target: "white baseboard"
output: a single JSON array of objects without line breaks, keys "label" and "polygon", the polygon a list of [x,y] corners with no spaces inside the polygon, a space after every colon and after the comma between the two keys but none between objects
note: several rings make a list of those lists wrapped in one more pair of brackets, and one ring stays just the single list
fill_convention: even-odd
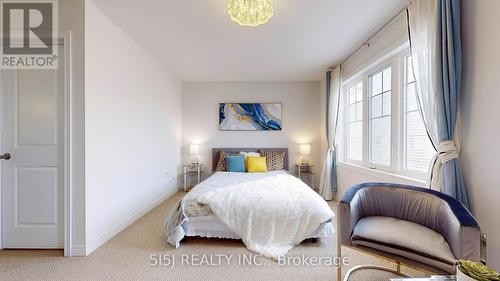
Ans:
[{"label": "white baseboard", "polygon": [[92,242],[87,245],[85,255],[89,255],[98,248],[104,244],[115,236],[127,227],[142,217],[156,207],[179,191],[179,189],[174,189],[168,193],[141,210],[134,214],[133,214],[126,219],[124,221],[113,228],[108,232]]},{"label": "white baseboard", "polygon": [[82,257],[86,256],[86,249],[85,245],[73,245],[75,246],[71,246],[71,257]]}]

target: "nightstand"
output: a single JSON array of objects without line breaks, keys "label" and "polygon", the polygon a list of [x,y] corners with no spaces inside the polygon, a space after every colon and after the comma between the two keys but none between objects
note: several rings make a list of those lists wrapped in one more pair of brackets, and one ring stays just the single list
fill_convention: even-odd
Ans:
[{"label": "nightstand", "polygon": [[187,165],[183,165],[183,188],[185,192],[187,192],[193,187],[201,182],[201,180],[203,172],[203,164],[185,164]]},{"label": "nightstand", "polygon": [[296,164],[295,167],[295,171],[296,177],[302,180],[303,181],[313,189],[314,189],[314,174],[312,170],[313,166],[314,165],[304,164]]}]

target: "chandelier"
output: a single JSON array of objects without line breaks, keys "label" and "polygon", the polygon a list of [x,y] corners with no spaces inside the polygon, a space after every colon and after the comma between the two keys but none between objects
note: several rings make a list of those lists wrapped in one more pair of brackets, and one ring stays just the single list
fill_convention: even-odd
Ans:
[{"label": "chandelier", "polygon": [[254,27],[266,23],[273,15],[273,5],[272,0],[229,0],[228,8],[228,12],[232,20],[243,26],[247,26]]}]

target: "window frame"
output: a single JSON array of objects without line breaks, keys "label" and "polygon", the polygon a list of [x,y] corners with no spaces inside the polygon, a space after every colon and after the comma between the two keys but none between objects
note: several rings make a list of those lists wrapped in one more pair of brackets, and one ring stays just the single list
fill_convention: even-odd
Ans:
[{"label": "window frame", "polygon": [[402,115],[401,119],[403,123],[401,130],[401,165],[400,163],[401,174],[409,177],[421,179],[426,179],[427,175],[427,171],[423,171],[421,172],[413,170],[408,170],[407,163],[408,157],[407,136],[407,128],[408,130],[406,108],[407,104],[407,93],[408,75],[407,58],[412,55],[409,49],[400,53],[401,57],[402,77],[401,86],[401,92],[402,94],[400,110]]},{"label": "window frame", "polygon": [[[344,151],[344,159],[348,159],[349,162],[358,165],[362,165],[365,161],[365,135],[366,127],[365,129],[366,107],[366,102],[365,104],[366,96],[366,90],[365,83],[364,79],[355,79],[347,84],[343,85],[343,92],[347,97],[343,99],[344,101],[343,107],[345,112],[344,121],[345,135],[345,139],[344,143],[346,144]],[[361,144],[362,154],[361,161],[359,160],[349,158],[349,150],[350,150],[348,138],[349,138],[349,126],[351,122],[349,120],[349,104],[350,106],[349,97],[349,89],[358,85],[360,83],[362,83],[362,101],[361,99],[362,107],[362,121],[361,119],[362,125],[362,146]]]},{"label": "window frame", "polygon": [[[393,118],[394,111],[393,110],[393,76],[393,59],[385,63],[379,65],[367,74],[367,89],[368,87],[367,96],[367,119],[368,135],[366,141],[368,142],[367,151],[367,163],[369,167],[382,170],[390,171],[394,161],[393,157],[395,153],[392,148],[394,143],[393,136],[393,127],[392,125],[394,121]],[[371,150],[372,152],[371,143],[371,138],[372,128],[371,121],[370,117],[372,113],[371,110],[371,102],[372,96],[370,95],[372,90],[372,85],[371,78],[378,73],[382,73],[382,82],[383,80],[383,71],[388,68],[391,68],[391,91],[390,89],[391,101],[390,128],[391,126],[389,149],[390,153],[389,160],[390,164],[388,166],[374,163],[372,159]],[[384,95],[383,89],[380,95]]]},{"label": "window frame", "polygon": [[[407,91],[406,86],[407,75],[406,58],[411,54],[408,48],[399,48],[383,59],[358,72],[345,81],[342,85],[344,100],[342,104],[344,133],[342,137],[343,148],[340,161],[345,163],[399,175],[421,181],[426,179],[427,172],[422,173],[420,172],[408,170],[406,166],[407,158],[406,136],[407,124],[406,116],[405,112]],[[391,109],[390,166],[385,166],[377,164],[371,163],[370,154],[370,104],[369,96],[371,89],[370,77],[380,71],[382,71],[391,66]],[[349,121],[348,116],[348,106],[349,102],[348,89],[361,81],[363,84],[363,120],[362,161],[349,159],[348,125]]]}]

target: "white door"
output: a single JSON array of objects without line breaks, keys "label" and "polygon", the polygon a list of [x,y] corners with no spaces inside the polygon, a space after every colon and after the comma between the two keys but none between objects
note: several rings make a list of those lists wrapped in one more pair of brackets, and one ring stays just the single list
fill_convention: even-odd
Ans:
[{"label": "white door", "polygon": [[[64,155],[64,65],[61,60],[59,70],[2,70],[1,77],[1,149],[0,154],[5,158],[9,158],[5,153],[10,154],[10,159],[1,159],[2,216],[3,248],[63,248],[64,244],[63,211]],[[63,48],[59,48],[59,58],[63,58]]]}]

